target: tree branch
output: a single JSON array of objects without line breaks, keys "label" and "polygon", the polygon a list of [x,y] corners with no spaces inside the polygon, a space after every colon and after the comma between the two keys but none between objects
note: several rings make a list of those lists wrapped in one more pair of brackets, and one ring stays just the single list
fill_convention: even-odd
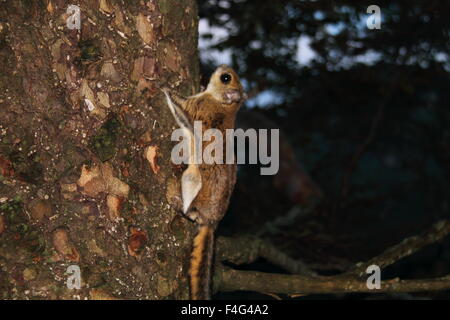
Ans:
[{"label": "tree branch", "polygon": [[[263,258],[273,264],[281,267],[287,271],[294,274],[299,274],[313,276],[317,274],[314,271],[310,270],[304,262],[293,259],[279,250],[271,244],[261,239],[250,236],[244,236],[235,238],[221,237],[217,238],[217,257],[220,262],[225,260],[236,265],[252,263],[259,258]],[[239,251],[235,249],[239,247]]]},{"label": "tree branch", "polygon": [[397,278],[382,281],[381,289],[369,289],[365,281],[357,279],[366,272],[367,267],[373,264],[377,265],[381,268],[388,266],[414,253],[428,245],[440,241],[450,233],[450,220],[444,220],[435,224],[427,231],[419,235],[407,238],[400,243],[386,250],[381,254],[363,263],[359,263],[347,272],[334,276],[318,276],[306,266],[303,262],[292,259],[268,243],[253,237],[241,237],[233,239],[222,237],[218,239],[218,259],[222,261],[226,260],[236,264],[248,263],[255,261],[258,257],[262,257],[296,275],[276,274],[253,271],[244,271],[227,268],[219,263],[216,264],[216,272],[215,276],[216,288],[222,291],[228,291],[243,290],[289,294],[299,294],[353,292],[368,292],[372,293],[389,292],[412,292],[450,290],[450,274],[442,278],[414,280],[401,280]]},{"label": "tree branch", "polygon": [[447,236],[450,232],[450,221],[446,220],[443,220],[436,223],[428,230],[419,235],[414,236],[404,239],[401,243],[389,248],[379,255],[363,263],[357,263],[354,267],[344,274],[344,276],[362,276],[366,271],[367,267],[373,264],[377,265],[382,269],[402,259],[403,258],[413,254],[428,245],[438,242]]},{"label": "tree branch", "polygon": [[222,268],[217,269],[219,279],[221,279],[219,291],[237,291],[241,290],[261,292],[270,292],[286,294],[323,294],[340,293],[363,292],[369,293],[396,292],[413,292],[450,290],[450,275],[444,277],[432,279],[410,280],[401,280],[397,278],[381,282],[381,289],[369,289],[363,280],[335,277],[313,277],[297,275],[290,275],[266,273],[253,271],[245,271]]}]

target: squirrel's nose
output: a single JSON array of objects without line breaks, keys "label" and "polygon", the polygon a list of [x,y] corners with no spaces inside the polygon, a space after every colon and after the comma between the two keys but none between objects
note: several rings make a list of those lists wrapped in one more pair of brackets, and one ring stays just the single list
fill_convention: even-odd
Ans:
[{"label": "squirrel's nose", "polygon": [[246,99],[246,95],[245,92],[240,92],[242,91],[238,90],[232,89],[234,90],[226,90],[224,93],[224,98],[227,104],[228,103],[235,103],[240,102]]}]

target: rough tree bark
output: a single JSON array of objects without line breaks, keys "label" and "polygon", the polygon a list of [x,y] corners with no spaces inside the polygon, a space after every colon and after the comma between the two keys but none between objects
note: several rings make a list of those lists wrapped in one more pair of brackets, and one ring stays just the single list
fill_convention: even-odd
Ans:
[{"label": "rough tree bark", "polygon": [[[171,192],[168,184],[180,171],[170,163],[171,140],[170,136],[175,124],[158,89],[163,84],[175,86],[185,95],[197,92],[199,75],[197,47],[197,10],[195,1],[157,0],[80,0],[75,3],[62,0],[30,1],[11,1],[0,2],[0,299],[99,299],[107,298],[144,299],[179,299],[188,297],[186,270],[194,226],[178,216],[170,207],[166,195]],[[72,265],[80,266],[82,285],[80,290],[67,288],[67,268]],[[67,28],[67,19],[73,17],[74,12],[66,13],[72,3],[81,9],[81,30]]]}]

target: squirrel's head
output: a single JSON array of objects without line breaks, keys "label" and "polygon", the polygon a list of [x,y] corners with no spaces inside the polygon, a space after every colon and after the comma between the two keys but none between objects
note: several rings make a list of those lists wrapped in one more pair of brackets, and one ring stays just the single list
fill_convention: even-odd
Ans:
[{"label": "squirrel's head", "polygon": [[206,91],[214,96],[218,100],[226,104],[232,104],[237,103],[239,104],[244,101],[247,97],[244,91],[241,83],[238,76],[234,70],[226,65],[220,65],[211,76],[209,83],[207,87]]}]

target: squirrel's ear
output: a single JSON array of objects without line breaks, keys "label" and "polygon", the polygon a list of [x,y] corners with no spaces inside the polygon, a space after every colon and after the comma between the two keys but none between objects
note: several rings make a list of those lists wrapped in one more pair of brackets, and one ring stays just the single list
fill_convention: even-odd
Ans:
[{"label": "squirrel's ear", "polygon": [[183,206],[183,210],[186,215],[192,203],[196,197],[202,186],[202,181],[200,172],[197,165],[190,164],[184,172],[182,176],[181,182],[181,186]]}]

